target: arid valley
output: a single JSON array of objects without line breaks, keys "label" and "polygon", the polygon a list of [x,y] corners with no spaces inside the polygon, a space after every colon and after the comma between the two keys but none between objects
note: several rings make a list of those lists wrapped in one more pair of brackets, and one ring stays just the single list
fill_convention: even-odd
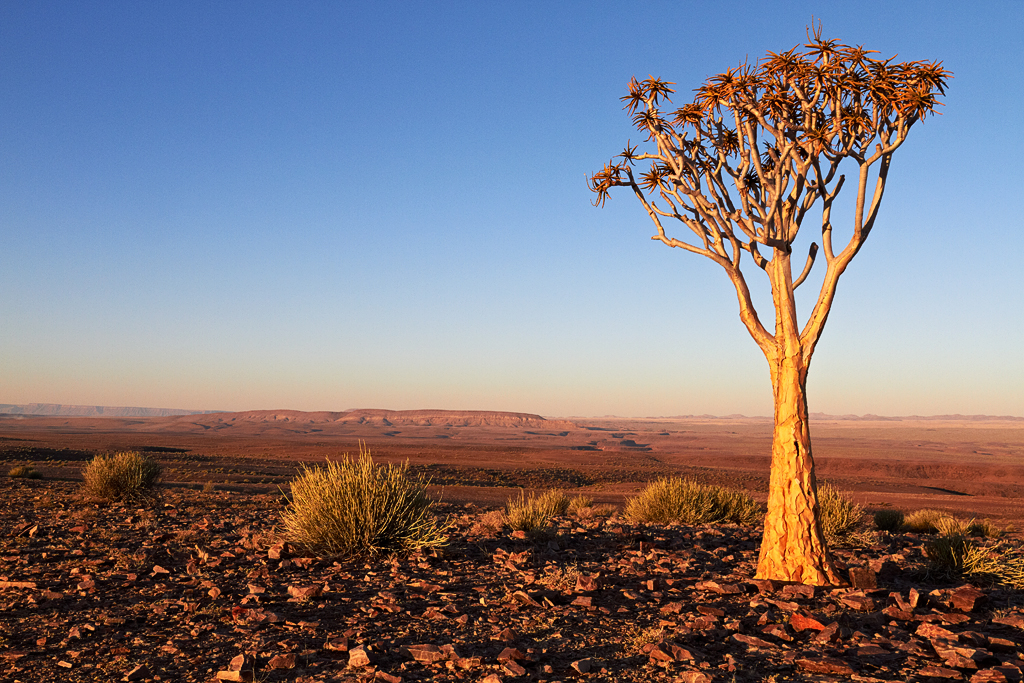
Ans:
[{"label": "arid valley", "polygon": [[[931,575],[925,570],[924,535],[874,533],[834,551],[852,578],[849,587],[814,588],[753,579],[760,529],[733,525],[632,525],[616,515],[565,517],[544,537],[504,529],[493,513],[520,491],[556,488],[616,507],[651,480],[676,475],[745,489],[762,502],[767,490],[771,420],[739,417],[552,419],[517,413],[358,410],[336,413],[269,411],[152,417],[0,416],[0,466],[32,465],[41,479],[2,479],[0,562],[0,679],[12,681],[388,681],[760,681],[1020,681],[1024,660],[1024,602],[1015,588]],[[811,422],[819,477],[846,491],[867,510],[932,508],[1019,529],[1024,521],[1024,420],[1012,418],[841,418],[818,415]],[[280,514],[297,467],[357,453],[362,446],[379,462],[404,462],[431,481],[431,494],[451,525],[449,546],[397,559],[311,557],[281,538]],[[164,469],[158,498],[143,504],[104,504],[82,497],[81,470],[95,454],[133,449],[153,456]],[[998,543],[1019,544],[1011,530]]]},{"label": "arid valley", "polygon": [[[690,476],[709,482],[741,487],[762,498],[767,490],[772,423],[769,418],[721,417],[546,419],[532,414],[473,411],[387,411],[305,412],[281,410],[160,417],[84,417],[0,415],[0,465],[32,463],[49,479],[75,481],[83,464],[96,453],[121,450],[149,451],[164,467],[167,486],[201,486],[209,480],[222,489],[270,493],[287,484],[300,463],[313,464],[359,452],[362,443],[379,462],[408,461],[414,470],[428,474],[442,500],[499,506],[520,488],[557,488],[586,493],[600,502],[617,504],[648,481],[666,476]],[[818,476],[851,493],[864,507],[938,508],[973,516],[1016,522],[1024,520],[1024,418],[975,417],[895,418],[813,416],[812,435]]]}]

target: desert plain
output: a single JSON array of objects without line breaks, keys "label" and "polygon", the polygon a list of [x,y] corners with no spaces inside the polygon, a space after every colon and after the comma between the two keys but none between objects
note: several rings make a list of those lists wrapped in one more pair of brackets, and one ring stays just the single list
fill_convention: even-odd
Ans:
[{"label": "desert plain", "polygon": [[[925,571],[924,537],[914,534],[875,534],[834,552],[851,571],[851,586],[815,589],[754,580],[759,528],[630,525],[614,514],[563,518],[543,537],[524,536],[495,523],[495,511],[519,491],[555,488],[616,507],[651,480],[674,475],[742,488],[763,501],[767,492],[771,419],[735,417],[549,418],[522,413],[358,410],[342,412],[261,411],[156,417],[0,416],[0,468],[31,463],[44,478],[2,480],[0,564],[0,680],[289,681],[316,683],[338,680],[607,681],[920,680],[1020,681],[1024,660],[1024,600],[1019,592],[1001,585],[972,585]],[[1024,419],[987,417],[889,418],[812,416],[812,436],[818,474],[869,510],[933,508],[1015,529],[1024,524]],[[408,462],[412,471],[429,478],[439,514],[451,523],[449,546],[398,558],[323,558],[283,542],[280,518],[289,482],[300,468],[360,451],[367,448],[377,462]],[[95,453],[142,450],[164,468],[159,497],[143,505],[103,504],[80,495],[81,470]],[[1015,547],[1019,535],[1012,531],[996,542]]]}]

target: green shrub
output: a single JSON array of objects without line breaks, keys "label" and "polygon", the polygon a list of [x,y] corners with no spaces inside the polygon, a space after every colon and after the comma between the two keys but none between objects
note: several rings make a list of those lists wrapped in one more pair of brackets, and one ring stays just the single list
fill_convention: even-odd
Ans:
[{"label": "green shrub", "polygon": [[677,523],[694,524],[728,522],[740,524],[755,524],[763,515],[762,507],[743,491],[699,483],[691,479],[675,478],[666,478],[651,483],[636,496],[627,501],[623,515],[630,522]]},{"label": "green shrub", "polygon": [[369,451],[361,450],[357,459],[352,459],[346,454],[343,461],[327,461],[326,466],[310,468],[303,466],[299,476],[290,483],[291,498],[282,518],[289,540],[314,552],[326,555],[372,555],[404,553],[422,548],[447,544],[447,523],[439,523],[431,511],[432,501],[425,495],[428,482],[419,477],[410,477],[407,463],[378,466],[373,464]]},{"label": "green shrub", "polygon": [[8,476],[12,478],[42,479],[42,474],[36,470],[30,465],[19,465],[11,468],[8,473]]},{"label": "green shrub", "polygon": [[922,509],[907,515],[904,522],[905,528],[909,531],[917,533],[937,533],[937,521],[944,517],[949,517],[946,513],[940,511],[928,509]]},{"label": "green shrub", "polygon": [[84,472],[84,490],[87,495],[110,501],[133,502],[149,496],[159,479],[161,468],[153,459],[136,451],[126,451],[107,455],[97,455],[87,466]]},{"label": "green shrub", "polygon": [[830,483],[822,482],[818,487],[819,517],[823,533],[828,543],[837,544],[849,539],[861,522],[864,514],[863,508],[852,501],[846,493],[840,491]]}]

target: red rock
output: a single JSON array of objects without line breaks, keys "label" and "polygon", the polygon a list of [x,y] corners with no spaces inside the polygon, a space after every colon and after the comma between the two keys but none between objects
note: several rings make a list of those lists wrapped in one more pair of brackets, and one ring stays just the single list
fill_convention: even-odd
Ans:
[{"label": "red rock", "polygon": [[683,607],[682,603],[678,602],[671,602],[661,607],[659,611],[663,614],[678,614],[682,612]]},{"label": "red rock", "polygon": [[688,671],[682,673],[677,680],[681,683],[712,683],[712,678],[701,672],[695,671]]},{"label": "red rock", "polygon": [[669,651],[676,661],[690,661],[695,662],[700,661],[701,657],[699,652],[690,648],[682,646],[672,643],[668,643],[667,646]]},{"label": "red rock", "polygon": [[492,673],[487,676],[480,681],[480,683],[502,683],[502,679],[497,675]]},{"label": "red rock", "polygon": [[872,590],[877,588],[877,581],[875,572],[869,567],[851,567],[849,571],[850,585],[856,589],[865,589]]},{"label": "red rock", "polygon": [[844,605],[853,609],[861,611],[873,611],[875,608],[875,602],[872,598],[862,595],[853,594],[840,597],[840,602]]},{"label": "red rock", "polygon": [[579,673],[586,673],[590,671],[592,667],[592,661],[589,657],[572,662],[571,667]]},{"label": "red rock", "polygon": [[578,596],[573,600],[572,605],[584,607],[592,607],[593,598],[589,596]]},{"label": "red rock", "polygon": [[516,591],[512,596],[515,601],[522,605],[534,607],[542,607],[542,605],[524,591]]},{"label": "red rock", "polygon": [[463,669],[469,669],[478,667],[482,665],[482,658],[478,657],[471,657],[467,658],[460,658],[455,661],[456,666]]},{"label": "red rock", "polygon": [[787,642],[793,640],[793,638],[786,630],[784,625],[780,624],[770,624],[761,629],[762,633],[773,636]]},{"label": "red rock", "polygon": [[323,588],[321,585],[315,585],[313,586],[300,587],[298,586],[289,586],[287,590],[292,597],[300,601],[304,601],[321,595]]},{"label": "red rock", "polygon": [[516,639],[516,635],[510,628],[506,628],[498,633],[493,639],[499,640],[508,643],[514,642]]},{"label": "red rock", "polygon": [[737,642],[743,643],[749,647],[756,649],[768,649],[775,648],[776,646],[762,639],[742,634],[735,634],[730,638]]},{"label": "red rock", "polygon": [[992,648],[998,650],[1011,651],[1016,649],[1016,643],[1007,639],[989,636],[987,639],[987,645]]},{"label": "red rock", "polygon": [[372,661],[368,654],[363,646],[359,646],[349,651],[349,658],[348,667],[361,667],[368,666]]},{"label": "red rock", "polygon": [[676,661],[674,657],[663,649],[658,645],[654,645],[647,653],[652,662],[669,662]]},{"label": "red rock", "polygon": [[946,629],[930,623],[922,623],[916,630],[915,634],[931,640],[940,639],[956,642],[957,638],[956,634]]},{"label": "red rock", "polygon": [[920,668],[918,674],[923,677],[940,678],[962,680],[962,674],[956,670],[938,666],[930,665]]},{"label": "red rock", "polygon": [[765,579],[751,579],[747,582],[754,585],[762,595],[776,592],[779,588],[780,584],[776,581]]},{"label": "red rock", "polygon": [[0,589],[11,588],[29,589],[33,590],[37,588],[37,584],[35,582],[15,581],[8,581],[0,581]]},{"label": "red rock", "polygon": [[724,617],[725,613],[723,609],[702,605],[697,606],[697,611],[702,614],[711,616]]},{"label": "red rock", "polygon": [[229,670],[234,671],[239,671],[244,669],[253,670],[254,668],[254,660],[250,655],[242,654],[234,657],[229,664]]},{"label": "red rock", "polygon": [[297,658],[295,653],[273,655],[266,665],[271,669],[291,669],[295,667]]},{"label": "red rock", "polygon": [[577,576],[576,591],[587,592],[598,590],[598,582],[595,577],[586,575]]},{"label": "red rock", "polygon": [[500,663],[508,660],[525,659],[525,654],[515,648],[506,647],[502,651],[497,658]]},{"label": "red rock", "polygon": [[905,611],[894,605],[886,607],[882,611],[882,613],[892,619],[903,621],[910,621],[914,620],[914,613],[907,611]]},{"label": "red rock", "polygon": [[970,683],[1008,683],[1009,680],[1005,674],[997,669],[984,669],[976,672],[970,679]]},{"label": "red rock", "polygon": [[944,663],[948,666],[960,669],[973,670],[978,670],[978,663],[973,659],[962,655],[956,652],[950,652],[944,659]]},{"label": "red rock", "polygon": [[252,670],[242,671],[230,671],[221,671],[217,672],[216,677],[218,680],[232,682],[236,682],[240,681],[247,682],[252,682],[254,679],[254,673]]},{"label": "red rock", "polygon": [[400,676],[389,674],[381,670],[375,671],[374,681],[381,681],[384,683],[402,683],[402,677]]},{"label": "red rock", "polygon": [[777,600],[766,598],[765,602],[774,606],[786,612],[795,612],[800,609],[800,605],[796,602]]},{"label": "red rock", "polygon": [[954,590],[950,597],[950,601],[953,607],[965,612],[970,612],[974,610],[977,605],[986,599],[986,594],[973,586],[969,585],[964,585]]},{"label": "red rock", "polygon": [[446,655],[437,646],[430,644],[422,644],[418,645],[412,645],[407,648],[408,654],[418,662],[428,664],[445,659]]},{"label": "red rock", "polygon": [[723,584],[713,581],[703,581],[697,583],[694,587],[698,590],[702,590],[714,592],[721,595],[730,595],[742,593],[742,589],[738,586],[734,584]]},{"label": "red rock", "polygon": [[800,632],[806,630],[810,630],[821,631],[825,629],[825,625],[816,619],[799,613],[794,613],[790,615],[789,624],[795,631]]},{"label": "red rock", "polygon": [[516,662],[511,660],[504,663],[503,666],[504,671],[510,675],[515,676],[521,676],[526,673],[526,669]]},{"label": "red rock", "polygon": [[839,624],[833,621],[811,639],[817,643],[827,643],[839,641]]},{"label": "red rock", "polygon": [[1013,614],[1005,616],[991,618],[992,623],[1004,625],[1024,629],[1024,617],[1018,614]]},{"label": "red rock", "polygon": [[122,680],[129,681],[136,681],[149,678],[153,675],[145,665],[138,665],[128,672],[125,675]]},{"label": "red rock", "polygon": [[801,598],[806,599],[814,599],[817,590],[814,586],[799,584],[788,584],[781,589],[781,596],[791,599]]},{"label": "red rock", "polygon": [[801,658],[795,660],[795,664],[803,670],[815,673],[843,675],[849,676],[855,673],[854,669],[847,661],[832,657]]}]

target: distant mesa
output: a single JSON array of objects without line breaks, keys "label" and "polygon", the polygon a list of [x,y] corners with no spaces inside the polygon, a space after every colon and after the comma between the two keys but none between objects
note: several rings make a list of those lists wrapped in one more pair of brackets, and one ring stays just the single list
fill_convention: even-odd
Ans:
[{"label": "distant mesa", "polygon": [[534,414],[494,411],[406,410],[400,411],[377,409],[357,409],[340,412],[325,411],[311,412],[286,410],[252,411],[233,413],[223,413],[203,419],[203,423],[267,423],[282,422],[306,425],[317,423],[373,425],[386,427],[397,426],[454,427],[541,427],[549,429],[573,428],[576,424],[563,420],[549,420],[539,415]]},{"label": "distant mesa", "polygon": [[221,411],[201,411],[177,409],[137,407],[76,405],[41,403],[31,403],[29,404],[0,404],[0,414],[35,416],[112,417],[164,417],[216,413]]}]

